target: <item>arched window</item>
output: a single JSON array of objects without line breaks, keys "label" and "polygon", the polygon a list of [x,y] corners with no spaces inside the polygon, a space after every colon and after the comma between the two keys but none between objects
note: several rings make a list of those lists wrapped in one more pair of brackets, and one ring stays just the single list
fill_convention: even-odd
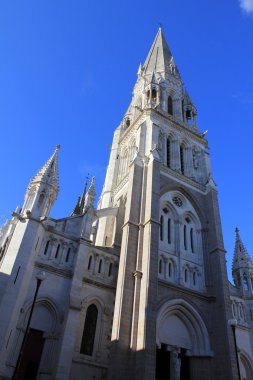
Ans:
[{"label": "arched window", "polygon": [[41,207],[45,197],[45,194],[43,193],[41,193],[38,200],[38,208],[40,208]]},{"label": "arched window", "polygon": [[92,356],[93,352],[94,343],[96,330],[98,311],[97,307],[93,304],[88,307],[86,315],[83,333],[80,351],[81,354]]},{"label": "arched window", "polygon": [[161,215],[160,220],[160,240],[163,241],[163,215]]},{"label": "arched window", "polygon": [[173,115],[173,101],[171,96],[169,96],[168,99],[168,113],[171,115]]},{"label": "arched window", "polygon": [[170,278],[172,274],[172,265],[170,261],[168,268],[168,274]]},{"label": "arched window", "polygon": [[249,286],[247,277],[244,275],[243,278],[243,286],[245,291],[249,291]]},{"label": "arched window", "polygon": [[125,125],[127,129],[129,127],[131,122],[130,123],[130,119],[128,116],[125,120]]},{"label": "arched window", "polygon": [[183,99],[181,104],[182,108],[182,118],[184,122],[184,102]]},{"label": "arched window", "polygon": [[196,283],[196,272],[193,272],[193,284],[195,287]]},{"label": "arched window", "polygon": [[60,246],[60,244],[58,244],[55,255],[55,258],[56,260],[59,254]]},{"label": "arched window", "polygon": [[180,163],[181,173],[184,174],[184,149],[182,145],[180,147]]},{"label": "arched window", "polygon": [[171,143],[169,137],[167,140],[167,165],[170,169],[171,165]]},{"label": "arched window", "polygon": [[155,89],[152,89],[152,101],[155,102],[156,102],[157,93]]},{"label": "arched window", "polygon": [[162,272],[162,259],[160,259],[159,262],[159,274],[163,273]]},{"label": "arched window", "polygon": [[184,225],[183,229],[183,233],[184,237],[183,235],[184,241],[184,249],[187,250],[187,229],[186,225]]},{"label": "arched window", "polygon": [[45,247],[44,254],[45,256],[47,254],[50,242],[49,240],[48,240]]},{"label": "arched window", "polygon": [[190,110],[187,110],[186,113],[186,120],[188,125],[191,125],[192,121],[192,115]]},{"label": "arched window", "polygon": [[71,249],[72,248],[68,248],[67,254],[66,257],[65,262],[68,262],[69,260]]},{"label": "arched window", "polygon": [[110,263],[109,266],[108,273],[109,278],[110,277],[112,273],[112,263]]},{"label": "arched window", "polygon": [[102,259],[100,259],[98,269],[98,273],[101,273],[102,267]]},{"label": "arched window", "polygon": [[167,231],[168,237],[167,235],[168,239],[168,244],[171,244],[171,219],[169,218],[168,220]]},{"label": "arched window", "polygon": [[193,228],[190,228],[190,238],[191,252],[194,253],[194,241],[193,232]]},{"label": "arched window", "polygon": [[150,90],[148,90],[147,93],[147,101],[149,101],[150,95]]},{"label": "arched window", "polygon": [[92,256],[89,257],[88,266],[88,270],[92,269],[91,268],[92,260]]},{"label": "arched window", "polygon": [[186,268],[184,272],[185,278],[185,283],[187,283],[188,279],[188,271]]}]

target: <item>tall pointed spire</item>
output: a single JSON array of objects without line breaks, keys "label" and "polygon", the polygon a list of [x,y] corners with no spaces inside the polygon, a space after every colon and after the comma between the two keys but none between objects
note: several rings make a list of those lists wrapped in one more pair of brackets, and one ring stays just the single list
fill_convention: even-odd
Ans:
[{"label": "tall pointed spire", "polygon": [[58,164],[58,153],[61,145],[57,145],[54,152],[48,160],[38,172],[31,180],[28,188],[32,187],[34,184],[39,183],[44,183],[48,185],[51,185],[58,194],[59,190],[59,185]]},{"label": "tall pointed spire", "polygon": [[157,34],[144,64],[144,70],[145,74],[152,74],[153,72],[160,73],[178,74],[178,71],[174,62],[174,59],[162,32],[162,28],[160,26]]},{"label": "tall pointed spire", "polygon": [[235,231],[236,233],[236,239],[234,253],[233,259],[232,270],[234,272],[238,270],[238,269],[245,268],[253,267],[253,263],[243,243],[239,234],[239,230],[237,227]]}]

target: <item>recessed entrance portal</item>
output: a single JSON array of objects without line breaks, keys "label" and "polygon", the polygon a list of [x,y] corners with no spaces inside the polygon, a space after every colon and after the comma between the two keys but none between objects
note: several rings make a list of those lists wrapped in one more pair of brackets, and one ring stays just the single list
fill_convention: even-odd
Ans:
[{"label": "recessed entrance portal", "polygon": [[43,337],[43,332],[35,329],[30,329],[24,349],[20,365],[17,376],[17,380],[36,380],[37,373],[39,368],[41,358],[45,339]]},{"label": "recessed entrance portal", "polygon": [[166,345],[162,344],[160,349],[157,348],[156,355],[156,380],[170,380],[170,352],[166,350]]},{"label": "recessed entrance portal", "polygon": [[156,380],[191,380],[190,369],[190,359],[187,355],[185,349],[177,348],[170,347],[165,344],[161,344],[161,348],[157,348],[156,355]]},{"label": "recessed entrance portal", "polygon": [[175,299],[165,302],[159,310],[157,318],[157,337],[156,341],[158,347],[156,361],[156,380],[191,380],[191,372],[195,370],[194,364],[197,358],[213,356],[210,349],[209,336],[206,327],[202,319],[196,310],[184,300],[180,299]]}]

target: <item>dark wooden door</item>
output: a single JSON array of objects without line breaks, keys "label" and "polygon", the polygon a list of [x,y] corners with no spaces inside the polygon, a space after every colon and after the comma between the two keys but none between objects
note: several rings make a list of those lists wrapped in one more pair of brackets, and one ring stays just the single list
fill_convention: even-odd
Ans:
[{"label": "dark wooden door", "polygon": [[163,345],[162,343],[161,349],[157,349],[156,352],[156,380],[170,380],[170,352],[166,350],[166,345]]},{"label": "dark wooden door", "polygon": [[18,371],[17,380],[36,380],[37,373],[39,368],[41,358],[43,350],[44,343],[43,332],[35,329],[30,329],[26,342],[21,360],[20,366]]},{"label": "dark wooden door", "polygon": [[182,349],[181,349],[181,355],[180,353],[181,363],[180,380],[191,380],[190,377],[190,359],[187,355],[186,357],[186,350]]}]

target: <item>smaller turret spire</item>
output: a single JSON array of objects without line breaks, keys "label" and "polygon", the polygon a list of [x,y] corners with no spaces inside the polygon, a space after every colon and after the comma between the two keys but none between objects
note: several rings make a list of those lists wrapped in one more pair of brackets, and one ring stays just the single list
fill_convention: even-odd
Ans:
[{"label": "smaller turret spire", "polygon": [[253,268],[253,263],[243,243],[239,234],[239,230],[237,227],[235,231],[236,233],[236,239],[234,252],[232,268],[233,273],[238,270],[244,268],[249,268],[249,267]]},{"label": "smaller turret spire", "polygon": [[24,216],[32,214],[35,217],[43,217],[48,216],[53,205],[58,195],[59,189],[58,166],[58,153],[61,146],[57,145],[54,152],[48,160],[38,172],[31,180],[29,184],[26,192],[24,204],[22,208],[22,215]]},{"label": "smaller turret spire", "polygon": [[29,184],[28,188],[33,186],[35,184],[40,183],[44,183],[48,185],[51,185],[57,193],[58,194],[59,190],[59,186],[58,165],[58,153],[61,145],[57,145],[54,152],[48,160],[38,172],[32,179]]},{"label": "smaller turret spire", "polygon": [[84,190],[81,198],[79,196],[75,207],[71,214],[71,216],[80,215],[84,213],[86,208],[91,206],[93,207],[95,199],[95,185],[94,187],[95,181],[95,177],[92,177],[92,179],[91,184],[87,192],[87,188],[89,177],[89,173],[86,178],[86,181],[84,186]]},{"label": "smaller turret spire", "polygon": [[96,196],[95,189],[95,178],[93,175],[92,179],[91,184],[86,194],[85,199],[85,208],[88,207],[92,207],[94,206],[95,196]]}]

